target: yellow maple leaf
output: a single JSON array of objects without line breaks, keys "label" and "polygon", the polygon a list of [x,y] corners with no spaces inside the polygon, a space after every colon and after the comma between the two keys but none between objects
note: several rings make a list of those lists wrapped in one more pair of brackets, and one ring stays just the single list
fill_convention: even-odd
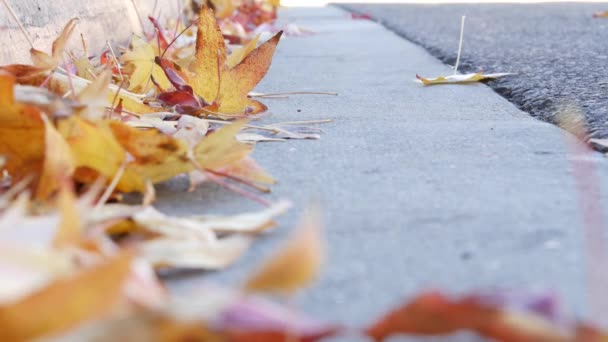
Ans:
[{"label": "yellow maple leaf", "polygon": [[217,24],[213,11],[204,6],[200,11],[196,43],[195,58],[191,65],[190,70],[196,74],[192,79],[191,85],[195,93],[203,98],[209,105],[217,98],[220,85],[220,75],[221,69],[226,59],[226,49],[223,36]]},{"label": "yellow maple leaf", "polygon": [[81,241],[83,225],[77,205],[76,198],[69,180],[64,179],[61,186],[57,199],[57,206],[61,216],[61,219],[53,241],[53,245],[60,248],[63,247],[76,246]]},{"label": "yellow maple leaf", "polygon": [[232,68],[243,61],[243,59],[253,51],[257,46],[260,36],[258,33],[251,41],[245,45],[235,50],[227,57],[226,64],[227,68]]},{"label": "yellow maple leaf", "polygon": [[62,332],[82,322],[102,315],[110,310],[121,296],[125,281],[130,272],[132,257],[128,254],[123,254],[108,262],[65,279],[61,279],[33,294],[19,301],[0,306],[0,341],[25,341]]},{"label": "yellow maple leaf", "polygon": [[63,180],[72,175],[75,169],[75,163],[69,146],[61,135],[44,115],[42,115],[44,126],[45,135],[44,158],[42,171],[36,195],[37,199],[47,199],[59,186],[58,182]]},{"label": "yellow maple leaf", "polygon": [[319,206],[312,206],[307,212],[289,241],[251,276],[247,280],[244,286],[245,290],[250,291],[272,292],[286,294],[292,294],[299,289],[308,285],[315,279],[319,272],[323,259],[323,243],[321,237],[321,212]]},{"label": "yellow maple leaf", "polygon": [[45,131],[40,110],[33,106],[16,103],[14,99],[14,91],[15,77],[5,72],[0,72],[0,137],[0,154],[6,158],[3,168],[8,171],[15,183],[27,177],[40,175],[44,158],[44,141]]},{"label": "yellow maple leaf", "polygon": [[235,139],[235,135],[246,125],[247,120],[241,119],[214,132],[203,139],[200,144],[193,149],[194,158],[201,167],[205,169],[216,169],[236,162],[246,157],[251,152],[253,148],[249,145],[242,143]]},{"label": "yellow maple leaf", "polygon": [[224,40],[211,9],[203,6],[200,13],[197,34],[195,58],[189,69],[194,73],[190,78],[190,84],[196,94],[200,96],[209,104],[217,103],[219,113],[228,114],[252,114],[259,113],[267,109],[264,105],[257,101],[249,99],[247,95],[261,80],[269,69],[276,47],[280,39],[282,31],[255,49],[256,42],[247,46],[228,62]]},{"label": "yellow maple leaf", "polygon": [[128,90],[133,92],[146,93],[153,85],[150,78],[151,77],[164,89],[170,88],[171,84],[161,68],[154,62],[157,52],[153,46],[140,37],[133,35],[131,42],[130,49],[120,57],[120,61],[125,64],[123,71],[130,75],[129,80],[129,85]]}]

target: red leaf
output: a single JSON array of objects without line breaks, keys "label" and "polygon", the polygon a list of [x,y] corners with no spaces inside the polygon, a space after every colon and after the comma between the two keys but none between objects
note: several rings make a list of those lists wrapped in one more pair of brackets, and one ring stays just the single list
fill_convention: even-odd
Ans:
[{"label": "red leaf", "polygon": [[184,107],[199,108],[200,104],[196,98],[190,92],[184,91],[173,91],[171,92],[166,92],[159,94],[157,98],[159,102],[160,102],[164,105],[169,106],[175,106],[180,105],[178,106]]},{"label": "red leaf", "polygon": [[475,332],[482,336],[500,341],[525,342],[531,341],[544,342],[577,341],[575,327],[559,326],[552,321],[553,310],[547,310],[546,304],[541,301],[535,301],[528,303],[519,311],[511,309],[505,309],[508,303],[504,301],[505,297],[498,294],[493,296],[481,295],[474,294],[457,299],[450,298],[438,292],[428,292],[417,296],[414,300],[399,307],[386,315],[364,332],[377,341],[381,341],[390,336],[397,334],[430,335],[444,335],[463,330]]},{"label": "red leaf", "polygon": [[312,342],[317,341],[323,338],[336,335],[342,328],[338,326],[315,321],[267,301],[254,298],[243,298],[235,302],[223,311],[215,324],[215,328],[227,334],[232,342],[282,342],[287,340],[291,341]]}]

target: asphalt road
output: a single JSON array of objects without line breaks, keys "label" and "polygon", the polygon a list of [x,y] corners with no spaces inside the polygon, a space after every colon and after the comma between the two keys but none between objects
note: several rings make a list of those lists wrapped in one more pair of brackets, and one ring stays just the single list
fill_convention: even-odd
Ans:
[{"label": "asphalt road", "polygon": [[[201,282],[212,282],[237,287],[257,264],[282,243],[309,199],[321,197],[325,214],[325,236],[327,240],[327,260],[320,281],[299,296],[298,307],[316,318],[356,326],[366,325],[375,317],[422,290],[439,289],[455,294],[483,288],[503,288],[527,291],[556,291],[570,311],[585,318],[602,311],[606,283],[593,277],[598,268],[604,271],[606,264],[595,246],[601,246],[603,223],[597,216],[607,212],[608,160],[602,154],[583,152],[578,141],[553,125],[532,118],[484,85],[424,87],[413,80],[415,73],[431,75],[449,72],[447,67],[420,47],[368,20],[352,20],[346,12],[332,7],[283,9],[279,17],[316,33],[302,37],[286,37],[279,45],[272,66],[257,92],[320,91],[338,92],[340,96],[295,96],[288,99],[264,100],[273,116],[263,120],[271,122],[324,119],[335,120],[322,126],[325,131],[321,140],[259,144],[254,154],[255,159],[280,181],[266,199],[288,198],[294,202],[294,209],[280,219],[280,228],[260,238],[238,264],[222,272],[195,274],[170,281],[170,288],[177,294],[201,288]],[[158,186],[158,204],[160,210],[176,215],[241,211],[259,208],[258,204],[210,184],[186,194],[187,181],[183,179]]]},{"label": "asphalt road", "polygon": [[587,120],[589,136],[595,138],[608,138],[608,18],[593,18],[592,13],[608,9],[608,4],[572,3],[550,4],[448,4],[410,5],[400,4],[366,5],[344,5],[349,9],[369,15],[400,35],[426,48],[431,54],[450,65],[455,63],[460,27],[461,15],[467,15],[460,71],[465,72],[483,70],[487,72],[512,72],[518,75],[488,83],[493,89],[534,117],[553,123],[555,112],[565,106],[573,106],[584,112]]}]

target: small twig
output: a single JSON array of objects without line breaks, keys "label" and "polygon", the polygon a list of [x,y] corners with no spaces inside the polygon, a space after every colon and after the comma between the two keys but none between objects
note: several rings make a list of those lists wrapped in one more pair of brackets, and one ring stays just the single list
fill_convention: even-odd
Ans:
[{"label": "small twig", "polygon": [[181,0],[177,0],[177,7],[178,19],[176,20],[176,24],[173,35],[176,36],[178,32],[180,23],[181,23],[182,17],[182,10],[181,6],[182,2]]},{"label": "small twig", "polygon": [[190,161],[195,168],[205,174],[209,180],[231,191],[250,199],[263,205],[270,208],[271,203],[268,201],[244,189],[235,186],[224,181],[213,173],[206,169],[201,166],[196,160],[191,158]]},{"label": "small twig", "polygon": [[144,22],[142,18],[138,7],[136,3],[136,0],[131,0],[131,2],[137,15],[141,28],[143,34],[145,35],[145,29]]},{"label": "small twig", "polygon": [[[72,76],[71,72],[67,71],[66,70],[68,81],[68,85],[69,83],[70,90],[71,91],[67,92],[72,94],[75,99],[76,95],[76,92],[73,83]],[[68,96],[67,93],[63,96],[66,97]],[[65,61],[64,62],[65,64]]]},{"label": "small twig", "polygon": [[456,62],[454,68],[454,74],[457,74],[460,61],[461,54],[463,42],[464,29],[466,16],[462,16],[461,21],[461,26],[459,42],[457,57]]},{"label": "small twig", "polygon": [[[270,131],[276,133],[280,132],[282,130],[275,128],[269,128],[264,126],[260,126],[247,124],[244,127],[246,128]],[[223,125],[228,125],[234,123],[230,121],[219,120],[209,119],[203,119],[211,123],[215,123]]]},{"label": "small twig", "polygon": [[205,171],[209,172],[218,176],[224,177],[243,184],[264,193],[270,193],[270,189],[267,187],[261,186],[250,181],[224,172],[209,169],[205,169]]},{"label": "small twig", "polygon": [[111,106],[113,110],[114,110],[116,103],[117,99],[118,100],[121,90],[122,90],[125,83],[125,80],[122,80],[113,98]]},{"label": "small twig", "polygon": [[193,26],[195,22],[193,22],[190,24],[179,33],[179,34],[174,37],[172,41],[168,44],[167,48],[164,50],[160,56],[160,58],[161,60],[169,48],[173,45],[178,38],[186,32],[189,28]]},{"label": "small twig", "polygon": [[119,168],[116,172],[113,179],[104,192],[98,201],[93,210],[99,210],[108,200],[114,191],[119,182],[123,175],[126,168],[129,159],[125,157],[125,160],[121,164]]},{"label": "small twig", "polygon": [[40,88],[44,88],[49,83],[56,71],[56,69],[53,69],[49,74],[43,81],[40,85]]},{"label": "small twig", "polygon": [[319,120],[314,120],[300,121],[296,121],[282,122],[274,124],[275,125],[297,125],[316,124],[329,123],[334,121],[331,119],[323,119]]},{"label": "small twig", "polygon": [[109,41],[106,41],[106,43],[114,60],[115,65],[116,64],[119,75],[122,81],[123,80],[124,82],[124,77],[121,70],[122,69],[117,57]]},{"label": "small twig", "polygon": [[81,41],[83,49],[85,56],[85,58],[89,59],[89,54],[88,47],[86,43],[86,41],[83,34],[81,32],[80,37],[81,35]]},{"label": "small twig", "polygon": [[21,22],[16,14],[10,5],[7,0],[2,0],[6,8],[16,23],[32,49],[34,49],[34,45],[30,37]]},{"label": "small twig", "polygon": [[301,91],[300,92],[296,92],[274,93],[254,93],[253,95],[249,95],[249,97],[269,98],[274,97],[288,97],[288,95],[323,95],[336,96],[340,95],[338,93],[328,92],[315,92]]},{"label": "small twig", "polygon": [[267,207],[271,206],[270,202],[250,192],[235,186],[224,181],[219,177],[209,172],[205,172],[209,180],[210,180],[218,185],[252,200],[261,204]]},{"label": "small twig", "polygon": [[97,79],[97,75],[89,68],[87,68],[86,71],[91,75],[93,79]]},{"label": "small twig", "polygon": [[159,15],[157,16],[154,15],[158,7],[158,0],[155,0],[152,10],[151,14],[155,17],[159,19],[160,19],[160,12]]}]

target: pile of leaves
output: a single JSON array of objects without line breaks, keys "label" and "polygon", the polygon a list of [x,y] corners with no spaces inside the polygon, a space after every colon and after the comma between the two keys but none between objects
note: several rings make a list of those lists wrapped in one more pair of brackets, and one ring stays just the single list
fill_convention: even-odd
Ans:
[{"label": "pile of leaves", "polygon": [[[272,25],[277,18],[277,9],[280,5],[280,0],[206,0],[204,4],[214,9],[221,29],[226,39],[233,43],[241,43],[250,41],[256,34],[266,30],[272,30]],[[197,13],[199,5],[194,1],[191,2],[192,13]]]},{"label": "pile of leaves", "polygon": [[[67,53],[65,47],[78,22],[70,21],[53,45],[50,54],[31,48],[32,64],[0,66],[0,151],[2,171],[2,191],[0,198],[0,339],[6,342],[39,339],[61,340],[140,341],[314,341],[353,330],[379,341],[396,334],[441,335],[467,329],[489,338],[507,341],[590,341],[606,339],[599,331],[561,316],[552,297],[506,297],[502,293],[474,294],[458,298],[435,292],[424,293],[400,306],[363,329],[350,329],[339,324],[319,322],[285,308],[279,299],[291,297],[314,281],[323,263],[324,248],[321,230],[321,209],[313,204],[285,245],[233,289],[203,287],[196,292],[170,295],[162,281],[176,269],[219,270],[237,261],[256,236],[275,227],[274,219],[290,208],[287,200],[269,204],[262,196],[275,181],[249,155],[257,142],[318,138],[318,130],[301,123],[249,124],[268,109],[250,93],[268,71],[281,31],[258,46],[259,37],[249,35],[260,25],[274,21],[277,3],[253,1],[210,1],[220,20],[208,5],[196,6],[197,16],[190,22],[181,19],[164,26],[151,17],[156,31],[143,37],[133,36],[126,48],[110,47],[98,55],[91,55],[83,42],[83,54]],[[154,209],[155,184],[186,174],[193,189],[203,182],[212,182],[266,205],[262,210],[230,216],[171,217]],[[122,200],[125,193],[141,193],[141,204],[127,204]],[[227,29],[227,23],[240,24],[237,36]],[[231,50],[224,39],[245,44]]]}]

